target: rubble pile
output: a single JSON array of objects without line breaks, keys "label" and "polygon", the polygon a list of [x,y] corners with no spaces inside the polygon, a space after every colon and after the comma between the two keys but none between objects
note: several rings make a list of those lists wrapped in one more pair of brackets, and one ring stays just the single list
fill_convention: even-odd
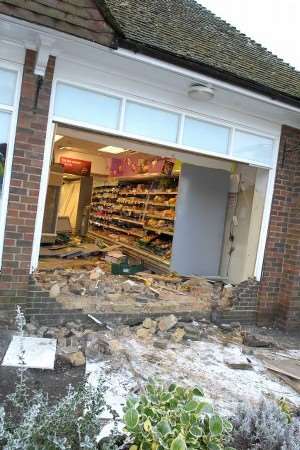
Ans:
[{"label": "rubble pile", "polygon": [[[70,368],[84,366],[87,374],[93,379],[104,376],[109,388],[108,395],[113,401],[115,407],[121,409],[123,396],[127,397],[129,392],[140,389],[145,381],[153,377],[167,383],[174,382],[185,385],[201,385],[209,397],[225,412],[231,413],[241,400],[258,401],[264,395],[275,398],[285,397],[296,406],[300,406],[300,395],[286,383],[280,380],[276,374],[268,370],[268,366],[275,367],[270,361],[277,357],[295,358],[300,356],[299,352],[290,352],[279,346],[278,342],[264,333],[265,330],[244,329],[239,323],[216,325],[205,319],[184,321],[172,314],[159,316],[155,319],[148,317],[138,324],[130,327],[121,322],[102,323],[92,315],[84,323],[78,320],[70,321],[59,327],[40,326],[34,322],[26,325],[27,335],[55,338],[57,342],[56,367],[60,368],[66,366]],[[264,359],[268,362],[267,368]]]},{"label": "rubble pile", "polygon": [[84,312],[131,313],[137,313],[144,311],[149,314],[154,313],[166,314],[170,310],[176,313],[182,311],[200,311],[209,317],[212,301],[213,285],[205,279],[195,278],[186,279],[172,275],[164,276],[145,272],[132,276],[126,276],[112,275],[96,265],[92,270],[76,269],[62,269],[51,272],[41,271],[35,275],[36,281],[41,287],[49,292],[51,297],[54,297],[67,308],[82,308]]}]

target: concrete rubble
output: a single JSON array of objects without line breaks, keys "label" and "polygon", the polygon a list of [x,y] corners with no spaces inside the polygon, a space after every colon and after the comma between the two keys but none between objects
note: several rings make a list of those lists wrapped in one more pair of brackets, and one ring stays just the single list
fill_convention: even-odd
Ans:
[{"label": "concrete rubble", "polygon": [[[112,275],[105,264],[99,262],[88,268],[66,268],[58,270],[41,271],[35,275],[38,284],[67,309],[81,308],[86,321],[73,320],[56,327],[41,327],[34,323],[29,323],[26,331],[30,335],[57,339],[57,363],[75,367],[85,366],[91,383],[101,376],[106,380],[108,389],[107,394],[110,404],[116,411],[121,411],[124,400],[130,392],[136,392],[150,378],[187,385],[201,385],[221,412],[230,415],[241,401],[257,402],[262,396],[278,399],[284,397],[296,407],[300,408],[300,392],[295,389],[296,384],[286,382],[264,365],[263,358],[275,358],[279,348],[278,342],[261,331],[242,327],[240,323],[223,323],[219,311],[230,309],[234,302],[234,287],[220,282],[212,282],[201,277],[186,278],[173,275],[161,275],[143,272],[131,277]],[[103,317],[119,317],[118,321],[105,322]],[[286,358],[290,358],[292,353],[281,348]],[[126,320],[130,316],[135,320]]]},{"label": "concrete rubble", "polygon": [[[216,326],[207,320],[183,322],[171,314],[155,319],[148,317],[139,324],[132,326],[116,323],[99,325],[92,320],[83,323],[78,320],[68,322],[58,327],[40,327],[35,322],[26,325],[27,334],[55,338],[57,342],[56,360],[69,366],[76,367],[86,364],[86,370],[91,380],[96,380],[100,375],[107,383],[107,395],[111,405],[115,409],[121,411],[125,399],[130,392],[137,392],[149,378],[159,379],[163,382],[175,382],[185,385],[200,385],[222,413],[229,415],[233,413],[239,402],[247,400],[254,402],[265,396],[277,399],[284,397],[296,408],[300,408],[300,394],[264,366],[263,358],[271,358],[279,352],[289,358],[300,357],[300,351],[278,348],[277,342],[254,330],[244,330],[239,324],[229,327],[224,325]],[[247,346],[249,336],[255,336],[257,347]],[[260,344],[267,341],[269,346],[264,348]]]},{"label": "concrete rubble", "polygon": [[47,292],[67,309],[80,308],[87,313],[95,312],[124,314],[145,311],[149,313],[160,313],[164,315],[171,311],[175,313],[183,311],[200,312],[206,317],[210,316],[214,288],[214,284],[203,278],[197,277],[189,279],[179,277],[174,275],[162,276],[145,272],[130,277],[113,275],[100,263],[90,270],[84,269],[62,269],[50,271],[41,271],[35,274],[36,283]]}]

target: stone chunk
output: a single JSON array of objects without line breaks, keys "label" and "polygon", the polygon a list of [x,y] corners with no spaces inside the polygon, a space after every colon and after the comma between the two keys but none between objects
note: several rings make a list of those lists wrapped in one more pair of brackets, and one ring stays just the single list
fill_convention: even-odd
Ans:
[{"label": "stone chunk", "polygon": [[172,314],[171,315],[162,317],[159,321],[158,328],[159,326],[159,330],[163,332],[172,329],[176,325],[178,321],[176,317]]},{"label": "stone chunk", "polygon": [[153,346],[159,349],[163,349],[163,350],[167,348],[167,341],[163,340],[157,340],[153,342]]},{"label": "stone chunk", "polygon": [[243,335],[243,344],[250,347],[271,347],[275,344],[270,339],[264,338],[258,335],[253,333],[249,333],[245,332]]},{"label": "stone chunk", "polygon": [[103,275],[104,275],[104,271],[101,268],[97,267],[91,271],[90,274],[89,279],[92,280],[96,281],[97,280]]},{"label": "stone chunk", "polygon": [[143,322],[143,327],[149,329],[156,328],[157,323],[156,321],[151,319],[152,318],[146,318]]},{"label": "stone chunk", "polygon": [[139,328],[138,328],[136,332],[137,337],[141,339],[146,340],[150,339],[153,335],[153,333],[152,329],[148,329],[143,327]]},{"label": "stone chunk", "polygon": [[171,341],[177,343],[181,342],[183,339],[185,335],[185,330],[182,328],[176,328],[176,329],[172,335],[171,336]]},{"label": "stone chunk", "polygon": [[70,364],[74,367],[78,367],[84,365],[86,361],[84,354],[80,351],[75,351],[77,352],[73,352],[61,353],[60,355],[61,359]]},{"label": "stone chunk", "polygon": [[231,324],[221,323],[219,326],[220,329],[224,332],[230,332],[234,329],[233,328]]},{"label": "stone chunk", "polygon": [[60,293],[60,289],[61,291],[59,284],[55,283],[50,289],[49,293],[50,297],[56,298]]}]

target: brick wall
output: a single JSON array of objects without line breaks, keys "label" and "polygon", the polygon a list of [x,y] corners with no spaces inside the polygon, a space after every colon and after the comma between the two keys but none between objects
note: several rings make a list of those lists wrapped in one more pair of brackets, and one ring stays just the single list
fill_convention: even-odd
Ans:
[{"label": "brick wall", "polygon": [[218,318],[219,322],[227,323],[234,322],[239,322],[242,324],[256,324],[256,314],[259,284],[259,283],[255,278],[250,278],[227,290],[225,286],[219,294],[220,300],[219,316]]},{"label": "brick wall", "polygon": [[300,130],[284,126],[282,132],[272,208],[267,242],[263,268],[263,274],[259,291],[258,324],[272,324],[276,319],[282,327],[291,329],[300,325],[300,208]]},{"label": "brick wall", "polygon": [[0,278],[0,307],[1,311],[14,309],[16,303],[24,304],[27,298],[32,246],[40,183],[46,133],[50,97],[55,59],[50,57],[46,75],[39,94],[37,106],[35,109],[35,101],[38,77],[33,75],[36,53],[28,49],[26,53],[16,134],[8,206],[4,243],[2,268]]}]

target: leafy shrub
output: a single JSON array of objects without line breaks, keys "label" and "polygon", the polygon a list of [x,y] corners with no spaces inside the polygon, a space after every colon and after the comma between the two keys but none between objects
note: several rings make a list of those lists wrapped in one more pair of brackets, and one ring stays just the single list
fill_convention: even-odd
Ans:
[{"label": "leafy shrub", "polygon": [[73,450],[86,449],[93,450],[97,449],[96,437],[101,429],[101,422],[99,416],[104,409],[103,390],[101,384],[96,388],[91,387],[87,382],[83,383],[76,389],[69,387],[67,395],[54,405],[50,405],[47,396],[40,391],[30,396],[25,382],[18,384],[15,393],[10,396],[6,405],[0,408],[0,450]]},{"label": "leafy shrub", "polygon": [[206,450],[223,450],[225,438],[232,429],[231,423],[215,414],[211,405],[204,397],[202,389],[198,388],[188,389],[172,384],[167,389],[154,383],[149,383],[145,389],[145,393],[137,398],[128,399],[125,407],[124,422],[133,444],[130,450],[162,450],[166,449],[175,450],[197,449]]},{"label": "leafy shrub", "polygon": [[233,421],[234,430],[232,437],[232,444],[240,450],[300,450],[300,418],[294,417],[282,410],[282,406],[278,407],[274,402],[263,400],[256,406],[243,404],[239,409]]}]

